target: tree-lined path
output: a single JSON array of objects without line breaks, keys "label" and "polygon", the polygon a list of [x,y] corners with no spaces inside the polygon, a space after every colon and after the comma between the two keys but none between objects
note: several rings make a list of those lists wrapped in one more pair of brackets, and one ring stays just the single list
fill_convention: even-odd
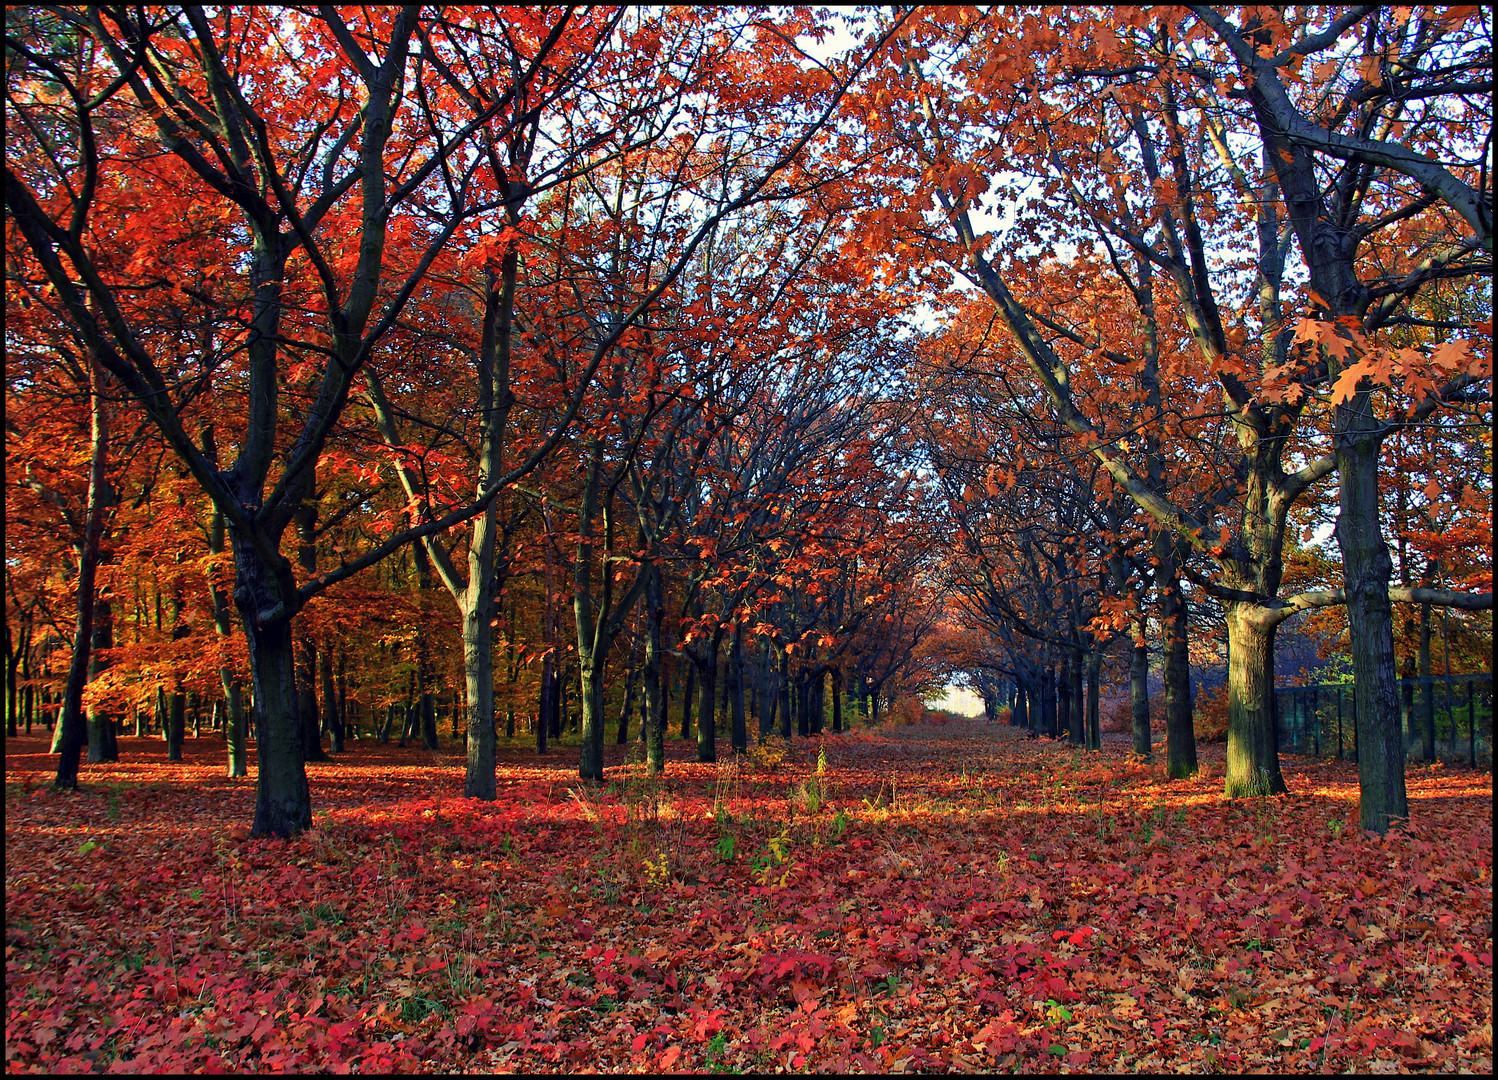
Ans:
[{"label": "tree-lined path", "polygon": [[[6,10],[5,507],[8,1063],[18,1068],[535,1067],[661,1068],[1484,1068],[1491,1060],[1492,256],[1492,17],[1471,7],[515,7],[10,5]],[[941,725],[928,707],[956,688],[976,697],[983,720]]]}]

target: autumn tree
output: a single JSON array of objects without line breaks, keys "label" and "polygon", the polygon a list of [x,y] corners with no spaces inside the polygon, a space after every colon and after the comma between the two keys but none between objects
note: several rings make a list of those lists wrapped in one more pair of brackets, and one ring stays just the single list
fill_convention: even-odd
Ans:
[{"label": "autumn tree", "polygon": [[[482,159],[455,153],[509,101],[501,92],[487,112],[457,125],[438,124],[409,91],[429,73],[417,32],[422,15],[411,8],[366,10],[351,24],[329,8],[314,16],[269,9],[171,10],[152,15],[120,9],[56,9],[47,33],[6,39],[13,109],[25,131],[6,167],[8,221],[57,295],[79,344],[138,402],[224,517],[235,560],[235,600],[249,643],[261,729],[255,834],[290,836],[312,821],[296,704],[291,630],[293,617],[310,597],[426,533],[449,527],[482,508],[483,500],[396,536],[325,574],[299,584],[281,541],[309,491],[321,450],[345,409],[355,376],[400,314],[445,244],[478,204],[473,181]],[[172,341],[142,298],[159,286],[181,291],[204,306],[233,312],[237,332],[219,337],[185,371],[162,367]],[[243,426],[219,439],[234,459],[227,468],[215,467],[189,432],[183,410],[215,380],[241,378],[248,398]],[[287,424],[281,408],[288,377],[317,371],[298,422]],[[207,262],[194,247],[210,240],[226,245],[219,260]],[[133,261],[114,258],[120,243],[136,248]]]},{"label": "autumn tree", "polygon": [[[1238,166],[1241,124],[1221,107],[1216,84],[1194,67],[1193,36],[1142,10],[1106,15],[1046,12],[932,15],[904,36],[892,82],[919,117],[892,127],[892,141],[907,152],[917,197],[906,217],[888,215],[876,223],[883,239],[920,237],[921,249],[961,270],[987,297],[1060,419],[1124,491],[1165,530],[1216,564],[1208,587],[1225,601],[1230,645],[1228,794],[1281,790],[1271,694],[1273,631],[1284,619],[1311,604],[1332,602],[1321,596],[1278,597],[1288,507],[1338,467],[1334,451],[1308,445],[1295,465],[1290,441],[1302,431],[1303,397],[1260,393],[1290,363],[1292,342],[1284,306],[1297,287],[1286,271],[1292,227],[1268,146],[1258,141],[1252,175]],[[1090,411],[1074,391],[1073,373],[1103,362],[1137,368],[1166,333],[1194,349],[1220,392],[1237,444],[1239,478],[1233,498],[1198,515],[1173,497],[1105,414]],[[1141,331],[1121,338],[1078,323],[1057,325],[1045,290],[1047,261],[1116,275],[1134,301]],[[974,213],[996,194],[1018,197],[1031,182],[1046,201],[1023,219],[1025,245],[997,247]],[[1145,291],[1145,265],[1157,268],[1165,280],[1161,292]],[[946,233],[937,241],[925,226],[922,198]],[[1052,254],[1060,243],[1078,243],[1078,256],[1059,260]],[[1047,55],[1045,63],[1015,63],[1014,56]],[[1004,40],[1004,57],[991,49]]]},{"label": "autumn tree", "polygon": [[[1329,382],[1340,508],[1335,533],[1342,556],[1361,737],[1359,754],[1362,824],[1381,833],[1408,815],[1389,585],[1392,567],[1379,513],[1383,442],[1404,416],[1390,415],[1378,387],[1396,380],[1413,401],[1405,416],[1433,411],[1491,370],[1491,361],[1464,357],[1459,342],[1433,350],[1380,348],[1374,334],[1434,281],[1492,273],[1491,182],[1487,160],[1492,111],[1490,30],[1478,14],[1361,9],[1290,18],[1237,15],[1198,5],[1190,10],[1230,59],[1208,55],[1198,77],[1232,83],[1231,95],[1246,100],[1308,275],[1310,310],[1323,324],[1296,334],[1318,342],[1306,383]],[[1231,147],[1220,150],[1231,168]]]}]

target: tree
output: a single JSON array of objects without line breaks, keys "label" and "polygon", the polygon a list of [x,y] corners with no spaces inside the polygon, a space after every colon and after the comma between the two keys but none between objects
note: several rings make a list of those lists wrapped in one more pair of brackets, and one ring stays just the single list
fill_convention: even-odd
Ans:
[{"label": "tree", "polygon": [[[1291,343],[1282,312],[1289,235],[1269,149],[1261,145],[1252,199],[1234,205],[1212,177],[1239,178],[1214,83],[1200,80],[1189,46],[1170,26],[1144,13],[1064,16],[1041,12],[1012,15],[960,13],[949,28],[929,18],[904,37],[897,84],[921,118],[897,136],[918,171],[917,191],[934,204],[947,239],[932,241],[918,202],[906,217],[888,215],[880,223],[880,238],[921,236],[926,251],[963,271],[983,291],[1062,421],[1145,513],[1216,566],[1207,588],[1225,601],[1230,646],[1228,794],[1284,790],[1275,747],[1271,688],[1273,631],[1285,619],[1323,596],[1278,597],[1287,511],[1312,485],[1337,469],[1335,453],[1311,450],[1300,468],[1284,465],[1306,404],[1300,395],[1261,395],[1257,387],[1288,367]],[[1233,500],[1242,499],[1235,523],[1216,528],[1211,518],[1182,505],[1124,445],[1104,415],[1087,411],[1074,389],[1072,371],[1102,361],[1136,368],[1154,343],[1179,332],[1194,348],[1220,392],[1238,444]],[[1070,264],[1108,270],[1125,285],[1144,323],[1144,334],[1119,340],[1083,323],[1069,327],[1050,318],[1051,290],[1043,287],[1052,244],[1080,235],[1094,237]],[[973,224],[986,192],[1018,160],[1053,199],[1026,220],[1029,248],[998,249]],[[1157,309],[1123,252],[1164,271],[1175,311]],[[1003,62],[986,43],[1003,40],[1006,51],[1023,37],[1022,53],[1060,46],[1053,61],[1034,69]],[[1225,289],[1241,288],[1256,300],[1241,323],[1230,317]],[[922,63],[930,48],[959,40],[956,57],[939,69]],[[960,93],[946,84],[950,74],[965,80]],[[1218,251],[1231,255],[1217,269]]]},{"label": "tree", "polygon": [[[260,728],[255,835],[293,836],[312,822],[300,741],[292,651],[292,619],[310,597],[425,534],[449,527],[481,510],[485,500],[399,534],[328,573],[300,584],[280,542],[310,490],[319,455],[343,412],[356,375],[390,328],[453,233],[472,211],[478,159],[457,156],[489,114],[450,130],[409,104],[408,81],[428,74],[417,41],[418,8],[368,10],[354,27],[329,8],[316,16],[266,9],[227,9],[212,20],[196,8],[149,15],[112,9],[56,9],[46,35],[7,39],[12,108],[25,132],[6,167],[7,212],[39,272],[56,292],[77,341],[141,406],[225,519],[235,561],[235,601],[248,639]],[[207,309],[233,311],[239,327],[181,369],[173,337],[139,298],[166,285]],[[189,436],[183,411],[210,386],[231,376],[245,392],[245,424],[226,441],[237,453],[227,470],[215,466]],[[281,395],[299,382],[307,388],[300,423],[284,424]],[[210,234],[233,253],[214,261],[202,245]],[[286,79],[308,88],[304,96],[283,94]],[[65,144],[51,133],[64,125],[72,138]],[[152,147],[150,170],[136,152]],[[420,228],[402,214],[421,214]]]},{"label": "tree", "polygon": [[[1482,368],[1456,373],[1456,356],[1445,364],[1417,349],[1378,351],[1368,338],[1432,280],[1492,274],[1491,196],[1483,143],[1490,142],[1492,105],[1490,36],[1479,15],[1357,9],[1298,20],[1244,18],[1241,27],[1213,8],[1198,5],[1192,11],[1229,56],[1287,209],[1287,217],[1308,272],[1312,310],[1328,322],[1312,327],[1331,396],[1340,506],[1335,533],[1342,554],[1360,732],[1361,824],[1380,833],[1408,817],[1389,583],[1393,567],[1380,523],[1380,461],[1383,443],[1396,426],[1378,414],[1375,387],[1397,377],[1425,412],[1460,394]],[[1313,65],[1314,96],[1290,91],[1308,62]],[[1459,164],[1441,164],[1454,148]]]}]

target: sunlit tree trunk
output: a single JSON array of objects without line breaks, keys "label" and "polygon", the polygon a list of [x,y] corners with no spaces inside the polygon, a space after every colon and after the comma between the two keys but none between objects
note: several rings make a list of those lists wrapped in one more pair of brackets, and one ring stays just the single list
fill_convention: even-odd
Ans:
[{"label": "sunlit tree trunk", "polygon": [[1273,702],[1273,676],[1274,638],[1277,624],[1261,606],[1251,603],[1229,603],[1225,608],[1228,636],[1228,666],[1229,709],[1226,793],[1229,797],[1281,794],[1288,790],[1280,770]]}]

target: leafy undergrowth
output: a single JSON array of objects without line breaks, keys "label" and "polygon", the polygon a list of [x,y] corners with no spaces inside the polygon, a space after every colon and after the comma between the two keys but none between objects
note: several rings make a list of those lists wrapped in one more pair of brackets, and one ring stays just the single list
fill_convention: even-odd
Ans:
[{"label": "leafy undergrowth", "polygon": [[1208,777],[1167,784],[1161,766],[1129,762],[1122,742],[1096,755],[965,722],[827,737],[820,774],[817,742],[716,765],[697,765],[677,743],[664,780],[651,781],[612,746],[607,789],[580,788],[573,756],[502,753],[500,801],[491,805],[452,796],[462,783],[459,756],[358,743],[335,764],[310,766],[318,827],[293,843],[248,840],[254,781],[221,779],[221,744],[189,739],[185,763],[167,764],[160,742],[121,738],[122,764],[84,767],[82,792],[56,795],[48,786],[53,761],[38,738],[6,742],[6,1055],[10,1071],[437,1070],[1051,1070],[1491,1071],[1492,789],[1489,775],[1436,767],[1411,769],[1412,830],[1380,840],[1358,830],[1355,767],[1285,758],[1291,796],[1224,802],[1220,748],[1206,747]]}]

